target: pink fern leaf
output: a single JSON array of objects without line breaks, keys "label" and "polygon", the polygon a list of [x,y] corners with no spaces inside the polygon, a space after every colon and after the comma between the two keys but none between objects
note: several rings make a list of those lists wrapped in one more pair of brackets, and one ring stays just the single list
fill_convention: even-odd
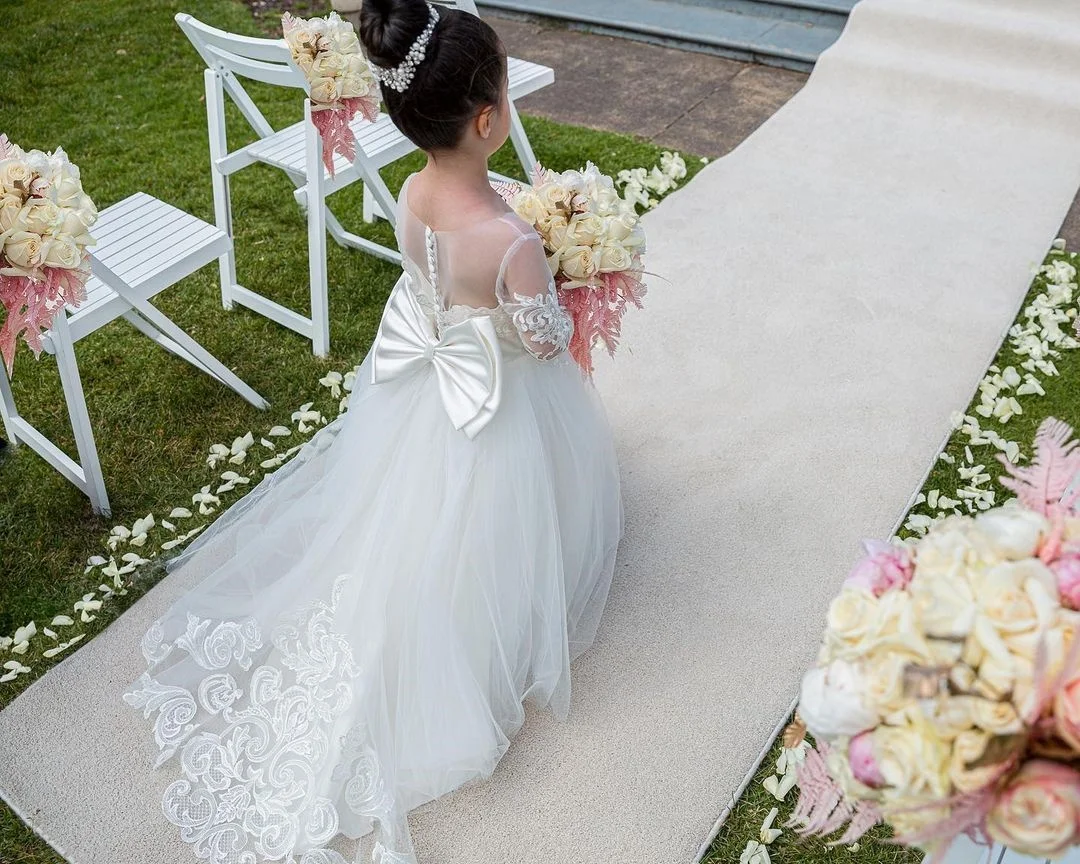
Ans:
[{"label": "pink fern leaf", "polygon": [[873,828],[883,821],[883,813],[875,803],[863,801],[855,805],[849,824],[840,838],[827,844],[831,846],[847,846],[857,841]]},{"label": "pink fern leaf", "polygon": [[1058,509],[1069,486],[1080,470],[1080,442],[1072,439],[1073,429],[1065,422],[1048,417],[1041,425],[1036,435],[1035,442],[1036,453],[1030,466],[1020,467],[999,456],[1009,476],[1000,478],[1002,485],[1014,492],[1023,505],[1035,511],[1049,516]]},{"label": "pink fern leaf", "polygon": [[832,831],[840,827],[853,810],[844,800],[843,791],[831,774],[826,763],[828,748],[824,744],[807,752],[805,760],[798,768],[797,775],[800,794],[793,813],[787,824],[803,835],[820,835],[825,827],[835,822]]},{"label": "pink fern leaf", "polygon": [[14,144],[10,140],[5,133],[0,133],[0,159],[6,159],[13,155],[16,149]]},{"label": "pink fern leaf", "polygon": [[505,181],[500,180],[496,181],[492,181],[491,186],[507,204],[512,206],[514,200],[522,188],[521,184],[515,181]]}]

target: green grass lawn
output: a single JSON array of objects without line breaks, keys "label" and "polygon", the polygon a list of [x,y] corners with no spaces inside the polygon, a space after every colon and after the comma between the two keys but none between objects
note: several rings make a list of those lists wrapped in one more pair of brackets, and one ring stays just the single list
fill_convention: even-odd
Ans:
[{"label": "green grass lawn", "polygon": [[[974,411],[979,399],[973,400],[965,413],[977,417],[982,428],[997,431],[1003,438],[1021,443],[1023,451],[1030,454],[1034,435],[1043,418],[1054,416],[1071,424],[1080,436],[1080,350],[1066,350],[1053,361],[1061,375],[1048,378],[1040,375],[1046,396],[1033,395],[1019,399],[1025,413],[1002,423],[980,417]],[[776,743],[704,859],[704,864],[736,864],[749,839],[757,841],[760,827],[772,807],[778,806],[780,811],[774,827],[782,827],[792,812],[798,793],[796,788],[782,804],[763,788],[762,782],[773,774],[781,746]],[[887,843],[887,831],[877,830],[863,839],[854,850],[844,847],[828,848],[822,839],[801,839],[792,831],[787,831],[768,848],[772,864],[919,864],[923,856]],[[965,450],[969,437],[958,430],[950,438],[944,452],[953,462],[937,460],[922,490],[924,495],[936,490],[952,499],[959,498],[958,489],[968,483],[959,479],[958,467],[967,465]],[[971,447],[975,464],[982,464],[993,479],[984,486],[998,490],[998,504],[1011,496],[996,480],[1004,471],[991,446]],[[1027,357],[1020,355],[1006,341],[993,363],[1002,370],[1009,366],[1019,369]],[[1033,281],[1025,306],[1047,289],[1046,279],[1040,274]],[[1080,268],[1080,254],[1051,252],[1046,261],[1065,260]],[[925,502],[914,506],[911,512],[935,516]],[[1070,308],[1076,310],[1078,298],[1074,298]],[[852,563],[860,550],[852,549]]]},{"label": "green grass lawn", "polygon": [[[268,412],[257,411],[224,387],[158,347],[125,322],[116,322],[76,345],[80,369],[114,514],[107,521],[95,516],[83,496],[25,446],[0,458],[0,637],[35,619],[40,627],[60,612],[75,616],[71,605],[103,580],[98,573],[84,574],[86,558],[100,553],[110,527],[191,503],[191,493],[221,474],[206,467],[207,448],[252,430],[257,438],[275,424],[286,424],[296,407],[315,398],[329,414],[335,402],[317,382],[328,370],[348,370],[360,361],[373,339],[382,307],[399,271],[392,264],[328,243],[332,353],[325,360],[313,357],[308,341],[247,310],[223,311],[214,264],[159,296],[157,305],[272,403]],[[0,29],[0,130],[25,149],[63,147],[82,170],[83,184],[100,208],[142,190],[212,222],[202,63],[172,19],[181,10],[222,29],[262,36],[267,30],[239,0],[75,0],[60,7],[30,0],[4,0],[4,21],[19,24]],[[257,165],[233,177],[233,200],[239,282],[303,312],[308,304],[306,224],[283,174]],[[656,164],[661,149],[637,138],[564,126],[526,116],[525,124],[540,161],[556,169],[578,167],[590,158],[606,172]],[[71,454],[75,450],[53,360],[20,349],[12,385],[21,413]],[[61,861],[5,808],[0,808],[0,863]],[[252,85],[250,92],[278,129],[302,116],[301,93]],[[69,628],[60,638],[99,632],[159,576],[161,567],[150,567],[126,596],[109,601],[94,621]],[[20,659],[34,671],[0,687],[0,708],[62,657],[42,659],[39,646]],[[362,194],[358,184],[332,197],[333,209],[348,227],[361,226]],[[424,160],[415,154],[383,172],[393,192]],[[254,137],[231,105],[228,114],[230,145],[236,148]],[[523,176],[509,145],[494,158],[493,167],[504,173]],[[393,231],[383,222],[357,232],[392,245]],[[698,159],[686,159],[691,174],[701,167]]]}]

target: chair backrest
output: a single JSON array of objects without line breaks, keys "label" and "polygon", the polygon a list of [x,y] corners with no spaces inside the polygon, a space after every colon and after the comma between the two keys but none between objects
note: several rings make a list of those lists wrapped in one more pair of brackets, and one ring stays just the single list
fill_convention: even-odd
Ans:
[{"label": "chair backrest", "polygon": [[306,81],[303,75],[292,62],[290,52],[283,38],[273,39],[251,37],[235,34],[212,27],[185,13],[175,15],[175,20],[209,68],[222,73],[229,73],[273,85],[305,89]]}]

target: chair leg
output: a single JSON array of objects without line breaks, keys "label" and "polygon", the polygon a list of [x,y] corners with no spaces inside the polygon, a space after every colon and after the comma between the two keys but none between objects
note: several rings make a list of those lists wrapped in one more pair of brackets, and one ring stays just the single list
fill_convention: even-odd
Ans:
[{"label": "chair leg", "polygon": [[81,468],[84,478],[83,490],[89,498],[94,511],[107,516],[111,512],[97,450],[86,405],[76,358],[65,313],[63,310],[54,318],[51,331],[56,352],[57,365],[74,435]]},{"label": "chair leg", "polygon": [[538,162],[528,138],[516,108],[511,101],[510,106],[510,115],[511,119],[510,130],[511,141],[525,172],[526,178],[531,180],[533,170]]},{"label": "chair leg", "polygon": [[269,403],[212,354],[191,337],[170,319],[146,301],[128,296],[124,298],[134,306],[124,317],[164,348],[227,386],[255,407],[265,410]]},{"label": "chair leg", "polygon": [[365,183],[363,186],[363,221],[366,223],[374,223],[379,217],[383,215],[379,210],[369,185]]},{"label": "chair leg", "polygon": [[221,76],[208,68],[204,73],[205,93],[208,121],[211,174],[216,226],[230,238],[229,250],[219,258],[219,267],[223,308],[229,309],[233,308],[233,288],[237,283],[232,221],[229,177],[218,168],[218,160],[227,155],[228,151],[224,109],[224,90]]},{"label": "chair leg", "polygon": [[316,356],[325,357],[329,351],[329,329],[325,190],[322,157],[322,142],[311,120],[310,100],[305,100],[305,139],[307,178],[307,209],[309,276],[311,296],[311,309],[313,352]]},{"label": "chair leg", "polygon": [[6,439],[10,445],[14,446],[19,443],[15,433],[12,419],[18,415],[7,374],[2,360],[0,360],[0,418]]}]

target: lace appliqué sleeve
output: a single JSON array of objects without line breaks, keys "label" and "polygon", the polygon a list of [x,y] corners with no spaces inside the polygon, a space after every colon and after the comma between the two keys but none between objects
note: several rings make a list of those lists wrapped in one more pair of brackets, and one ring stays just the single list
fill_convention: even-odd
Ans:
[{"label": "lace appliqu\u00e9 sleeve", "polygon": [[548,292],[529,297],[514,292],[513,298],[517,305],[512,314],[513,323],[524,339],[536,345],[550,346],[550,352],[532,352],[543,360],[566,351],[574,331],[572,319],[559,302],[553,286]]},{"label": "lace appliqu\u00e9 sleeve", "polygon": [[551,360],[567,351],[574,332],[573,319],[560,303],[541,239],[533,232],[524,233],[512,244],[505,257],[498,281],[497,295],[500,306],[508,313],[526,350],[539,360]]}]

